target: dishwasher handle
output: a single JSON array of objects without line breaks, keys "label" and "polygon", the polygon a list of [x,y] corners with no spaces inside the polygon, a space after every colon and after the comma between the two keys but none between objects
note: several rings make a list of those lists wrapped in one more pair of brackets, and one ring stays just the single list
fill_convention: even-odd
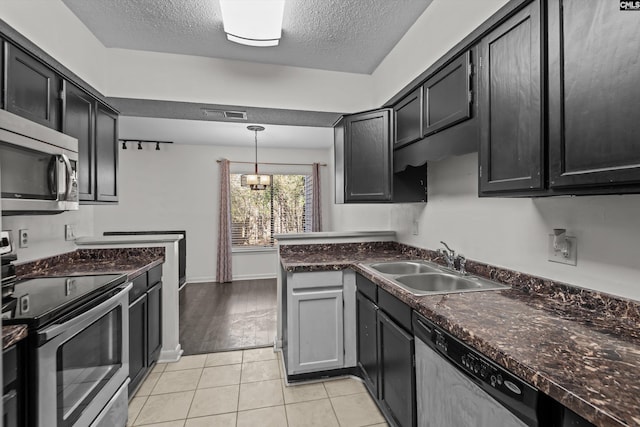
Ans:
[{"label": "dishwasher handle", "polygon": [[415,311],[414,310],[412,317],[413,330],[415,337],[431,347],[433,347],[433,342],[434,326],[431,322]]}]

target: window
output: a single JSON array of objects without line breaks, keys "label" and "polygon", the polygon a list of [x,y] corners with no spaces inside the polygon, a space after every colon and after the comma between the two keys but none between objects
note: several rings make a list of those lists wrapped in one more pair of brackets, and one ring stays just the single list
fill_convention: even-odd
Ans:
[{"label": "window", "polygon": [[312,230],[311,197],[313,186],[312,177],[303,175],[272,175],[272,185],[265,190],[257,191],[241,186],[241,174],[230,174],[231,200],[232,244],[233,248],[269,247],[273,245],[273,234],[307,232]]}]

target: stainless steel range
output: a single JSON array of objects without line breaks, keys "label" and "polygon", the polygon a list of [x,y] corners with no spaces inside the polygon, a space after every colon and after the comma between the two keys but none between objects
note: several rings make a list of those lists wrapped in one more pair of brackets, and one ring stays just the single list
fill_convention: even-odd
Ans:
[{"label": "stainless steel range", "polygon": [[27,397],[30,426],[124,426],[127,420],[129,360],[128,347],[129,341],[128,292],[132,286],[123,275],[97,275],[91,276],[37,278],[16,281],[10,294],[3,296],[3,301],[11,299],[15,302],[13,308],[7,310],[3,309],[3,324],[27,324],[30,329],[27,339],[28,353],[28,382],[32,389]]}]

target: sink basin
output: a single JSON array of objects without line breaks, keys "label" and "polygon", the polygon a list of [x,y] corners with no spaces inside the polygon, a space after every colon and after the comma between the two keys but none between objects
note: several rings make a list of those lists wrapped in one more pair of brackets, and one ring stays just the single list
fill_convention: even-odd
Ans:
[{"label": "sink basin", "polygon": [[437,273],[432,273],[414,274],[399,276],[394,278],[395,281],[413,294],[421,295],[467,292],[474,291],[506,289],[508,286],[503,285],[475,277],[463,277],[442,272]]},{"label": "sink basin", "polygon": [[384,262],[371,264],[370,267],[381,273],[395,275],[408,275],[422,273],[440,272],[439,268],[425,264],[425,263],[413,261],[395,261],[393,262]]}]

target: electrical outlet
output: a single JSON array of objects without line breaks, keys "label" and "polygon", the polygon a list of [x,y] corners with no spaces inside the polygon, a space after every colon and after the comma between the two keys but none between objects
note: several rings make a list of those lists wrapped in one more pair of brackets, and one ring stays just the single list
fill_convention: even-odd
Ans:
[{"label": "electrical outlet", "polygon": [[18,244],[19,242],[19,248],[27,248],[28,246],[29,240],[28,229],[20,229],[19,232],[19,239]]},{"label": "electrical outlet", "polygon": [[577,264],[577,242],[576,237],[566,236],[566,253],[563,253],[561,250],[554,248],[554,235],[548,235],[548,261],[553,262],[576,266]]},{"label": "electrical outlet", "polygon": [[66,224],[65,227],[65,240],[68,241],[75,240],[75,233],[74,226],[71,224]]}]

